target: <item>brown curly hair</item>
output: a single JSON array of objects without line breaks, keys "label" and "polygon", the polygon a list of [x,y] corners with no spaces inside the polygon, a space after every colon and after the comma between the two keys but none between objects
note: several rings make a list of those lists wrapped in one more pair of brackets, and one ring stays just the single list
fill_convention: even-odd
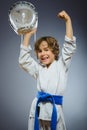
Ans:
[{"label": "brown curly hair", "polygon": [[52,52],[55,56],[55,60],[58,60],[59,56],[59,45],[56,39],[50,36],[45,36],[43,37],[42,37],[35,42],[34,49],[36,53],[38,59],[38,57],[39,47],[42,41],[46,41],[48,44],[49,49],[50,48]]}]

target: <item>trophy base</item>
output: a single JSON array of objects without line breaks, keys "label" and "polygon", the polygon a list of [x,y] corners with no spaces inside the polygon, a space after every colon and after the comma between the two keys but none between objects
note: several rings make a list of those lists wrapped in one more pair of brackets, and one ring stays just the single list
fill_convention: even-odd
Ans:
[{"label": "trophy base", "polygon": [[21,28],[17,30],[18,35],[23,35],[31,31],[31,29],[24,30]]}]

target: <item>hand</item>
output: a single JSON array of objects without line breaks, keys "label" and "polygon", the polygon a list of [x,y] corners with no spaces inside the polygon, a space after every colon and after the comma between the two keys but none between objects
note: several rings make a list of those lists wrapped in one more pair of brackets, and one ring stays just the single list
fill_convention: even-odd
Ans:
[{"label": "hand", "polygon": [[70,17],[64,10],[58,13],[58,17],[66,21],[70,20]]},{"label": "hand", "polygon": [[30,37],[36,33],[37,29],[36,27],[35,29],[34,29],[30,31],[25,33],[24,36],[25,37]]}]

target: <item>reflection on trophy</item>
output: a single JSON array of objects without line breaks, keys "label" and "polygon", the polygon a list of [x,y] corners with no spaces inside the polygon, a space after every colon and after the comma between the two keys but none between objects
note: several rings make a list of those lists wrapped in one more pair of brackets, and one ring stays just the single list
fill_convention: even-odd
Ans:
[{"label": "reflection on trophy", "polygon": [[11,27],[16,33],[16,34],[21,35],[25,34],[25,33],[30,31],[35,28],[37,28],[38,24],[38,14],[35,9],[35,7],[32,3],[24,1],[21,1],[14,3],[11,7],[9,11],[9,20]]}]

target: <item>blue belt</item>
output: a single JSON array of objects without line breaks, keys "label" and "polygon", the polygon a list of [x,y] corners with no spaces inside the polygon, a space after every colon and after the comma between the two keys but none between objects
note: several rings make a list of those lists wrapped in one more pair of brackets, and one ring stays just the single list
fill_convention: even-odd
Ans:
[{"label": "blue belt", "polygon": [[51,120],[51,130],[56,130],[57,118],[57,112],[55,104],[60,105],[62,105],[63,100],[63,96],[52,95],[44,92],[38,92],[37,95],[38,100],[37,101],[35,115],[34,129],[35,130],[39,130],[39,126],[38,115],[38,104],[41,102],[51,102],[53,106],[53,108]]}]

